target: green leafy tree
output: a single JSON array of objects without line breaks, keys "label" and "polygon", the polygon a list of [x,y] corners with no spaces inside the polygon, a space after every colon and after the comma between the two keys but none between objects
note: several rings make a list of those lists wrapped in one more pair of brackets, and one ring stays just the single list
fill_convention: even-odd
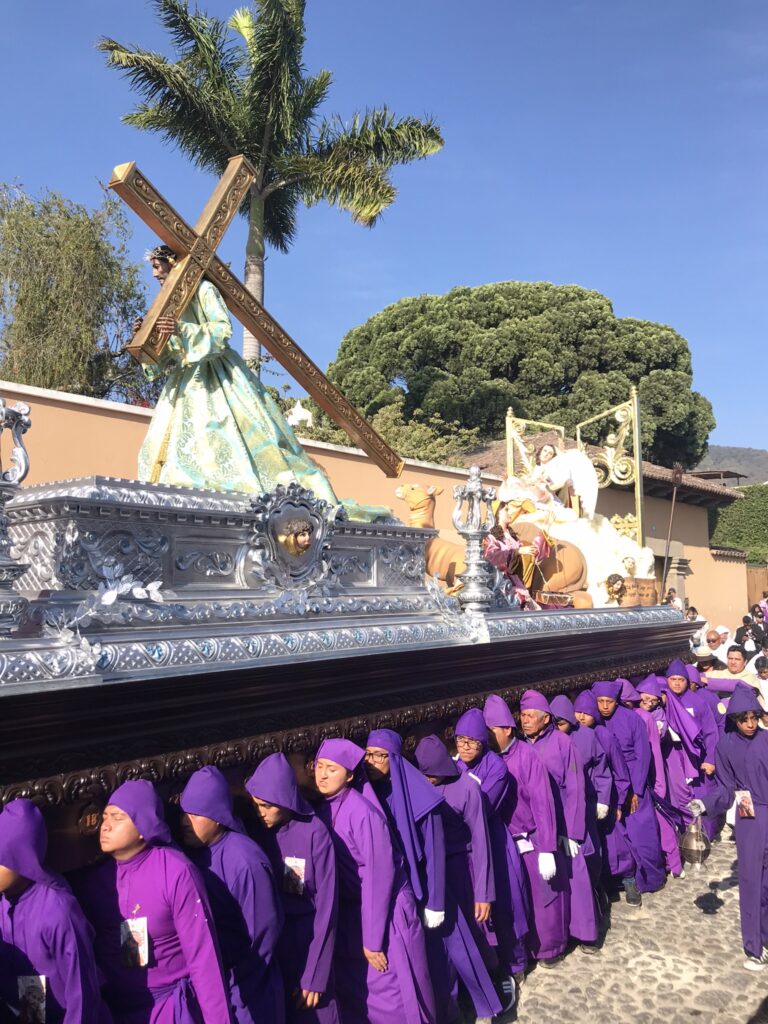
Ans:
[{"label": "green leafy tree", "polygon": [[763,564],[768,563],[768,486],[758,484],[741,488],[745,497],[722,508],[710,511],[710,529],[712,546],[736,548],[746,551],[749,562]]},{"label": "green leafy tree", "polygon": [[[395,401],[380,408],[371,417],[371,424],[390,446],[402,457],[455,466],[465,466],[471,453],[478,448],[482,440],[480,432],[477,428],[466,428],[457,422],[446,422],[438,413],[427,416],[419,408],[406,418],[404,410],[405,400],[403,394],[396,396]],[[310,400],[302,398],[302,404],[313,412],[314,422],[312,427],[301,426],[298,431],[303,437],[336,444],[349,444],[349,438]]]},{"label": "green leafy tree", "polygon": [[[390,174],[394,167],[437,153],[444,142],[434,120],[396,116],[385,107],[356,114],[347,122],[318,113],[331,87],[331,73],[325,69],[311,76],[303,66],[305,0],[255,0],[254,7],[237,9],[227,23],[198,10],[191,11],[185,0],[153,0],[153,5],[173,44],[176,60],[144,49],[131,49],[111,39],[102,39],[98,47],[108,55],[108,66],[121,70],[144,101],[123,121],[143,130],[157,133],[206,170],[220,175],[232,155],[245,154],[256,170],[256,179],[242,208],[249,224],[245,263],[245,285],[263,302],[265,244],[287,252],[295,236],[298,206],[325,202],[350,212],[355,221],[370,227],[397,196]],[[246,359],[258,357],[257,341],[246,332],[243,351]]]},{"label": "green leafy tree", "polygon": [[131,262],[127,253],[128,227],[119,201],[108,195],[93,212],[50,191],[35,199],[14,186],[0,186],[0,373],[14,382],[104,398],[108,397],[151,404],[158,388],[146,381],[137,364],[120,350],[131,336],[130,323],[142,310],[145,302],[139,267]]},{"label": "green leafy tree", "polygon": [[[559,286],[543,282],[505,282],[473,288],[459,287],[445,295],[406,298],[388,307],[345,335],[328,375],[366,416],[373,416],[392,404],[402,409],[403,420],[442,418],[447,436],[452,422],[478,431],[484,441],[502,437],[507,407],[526,418],[560,423],[572,433],[577,423],[626,399],[632,384],[639,386],[642,410],[642,435],[645,457],[668,466],[679,460],[685,468],[696,465],[706,450],[708,436],[715,424],[710,402],[692,389],[691,357],[686,340],[667,325],[616,317],[608,297],[576,286]],[[610,426],[597,427],[588,440],[600,441]]]}]

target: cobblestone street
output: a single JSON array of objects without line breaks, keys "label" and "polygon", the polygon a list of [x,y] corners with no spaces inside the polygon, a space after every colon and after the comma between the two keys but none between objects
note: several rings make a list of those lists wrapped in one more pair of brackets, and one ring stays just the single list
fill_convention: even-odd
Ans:
[{"label": "cobblestone street", "polygon": [[739,923],[735,844],[725,839],[713,847],[709,860],[700,871],[687,867],[685,879],[671,879],[660,893],[643,896],[643,908],[629,908],[624,901],[611,904],[611,923],[603,950],[591,957],[576,949],[554,970],[538,968],[530,973],[521,993],[517,1019],[522,1024],[692,1024],[768,1024],[768,969],[754,974],[744,969]]}]

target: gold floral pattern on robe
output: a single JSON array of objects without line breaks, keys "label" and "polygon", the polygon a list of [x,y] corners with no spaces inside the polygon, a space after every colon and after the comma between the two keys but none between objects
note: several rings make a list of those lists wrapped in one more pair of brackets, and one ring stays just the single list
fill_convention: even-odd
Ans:
[{"label": "gold floral pattern on robe", "polygon": [[[151,379],[166,373],[167,379],[139,454],[138,476],[141,481],[226,491],[263,494],[295,481],[332,505],[340,504],[324,471],[305,453],[279,407],[238,353],[229,346],[233,328],[222,296],[211,282],[204,280],[178,321],[178,331],[167,343],[158,366],[144,366],[144,372]],[[366,507],[348,499],[343,501],[350,518],[371,521],[379,516],[393,515],[385,506]]]}]

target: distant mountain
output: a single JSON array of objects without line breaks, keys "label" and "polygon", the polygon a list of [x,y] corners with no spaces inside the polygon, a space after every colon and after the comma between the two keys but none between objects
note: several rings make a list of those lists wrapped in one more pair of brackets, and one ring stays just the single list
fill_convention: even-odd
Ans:
[{"label": "distant mountain", "polygon": [[748,478],[738,482],[742,485],[768,482],[768,450],[743,447],[711,445],[706,456],[696,469],[716,469],[731,470],[742,474]]}]

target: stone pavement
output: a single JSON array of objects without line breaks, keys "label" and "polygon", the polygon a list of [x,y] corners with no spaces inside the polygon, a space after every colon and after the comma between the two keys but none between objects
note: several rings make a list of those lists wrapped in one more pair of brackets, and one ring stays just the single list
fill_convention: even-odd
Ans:
[{"label": "stone pavement", "polygon": [[745,970],[739,926],[736,845],[726,838],[713,846],[709,859],[700,871],[687,866],[685,879],[670,879],[662,892],[643,896],[643,908],[629,908],[623,900],[611,904],[611,919],[604,946],[598,954],[589,956],[575,948],[556,969],[535,968],[529,975],[522,990],[516,1019],[521,1024],[713,1024],[768,1024],[768,968],[755,974]]}]

